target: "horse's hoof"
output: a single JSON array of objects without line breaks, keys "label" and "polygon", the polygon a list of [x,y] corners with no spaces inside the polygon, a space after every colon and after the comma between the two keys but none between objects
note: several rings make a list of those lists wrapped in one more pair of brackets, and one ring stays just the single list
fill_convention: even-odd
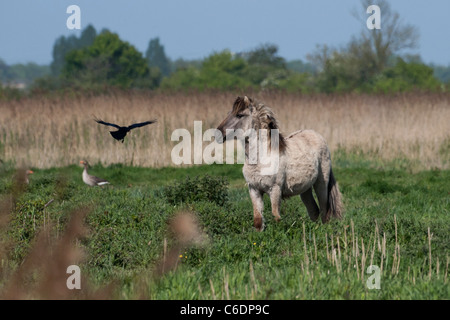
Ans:
[{"label": "horse's hoof", "polygon": [[323,224],[325,224],[329,222],[330,221],[330,217],[322,215],[321,217],[322,223]]},{"label": "horse's hoof", "polygon": [[255,217],[254,220],[254,227],[257,229],[255,230],[262,231],[264,228],[264,223],[262,217]]},{"label": "horse's hoof", "polygon": [[256,223],[255,221],[254,226],[254,228],[257,230],[255,231],[261,232],[265,229],[265,225],[264,222],[261,221],[260,223]]},{"label": "horse's hoof", "polygon": [[260,232],[264,231],[265,227],[264,223],[262,226],[258,227],[255,226],[256,231]]}]

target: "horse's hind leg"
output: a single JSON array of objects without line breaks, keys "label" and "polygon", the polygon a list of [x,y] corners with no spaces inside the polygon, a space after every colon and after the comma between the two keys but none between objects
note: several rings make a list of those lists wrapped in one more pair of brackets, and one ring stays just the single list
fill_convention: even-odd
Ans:
[{"label": "horse's hind leg", "polygon": [[328,196],[328,190],[327,186],[328,182],[324,178],[319,176],[315,184],[314,183],[314,188],[316,195],[318,199],[320,209],[320,213],[323,224],[324,223],[328,222],[328,221],[330,217],[327,216]]},{"label": "horse's hind leg", "polygon": [[320,211],[313,196],[312,189],[313,188],[311,188],[306,191],[300,195],[301,198],[303,202],[307,209],[309,216],[312,221],[316,221],[318,219]]}]

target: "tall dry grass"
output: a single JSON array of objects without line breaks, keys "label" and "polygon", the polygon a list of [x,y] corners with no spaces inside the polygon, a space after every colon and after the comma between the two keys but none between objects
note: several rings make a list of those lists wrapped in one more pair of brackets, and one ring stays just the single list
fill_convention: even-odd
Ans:
[{"label": "tall dry grass", "polygon": [[0,200],[0,299],[12,300],[25,299],[104,299],[112,296],[114,287],[110,285],[96,290],[83,275],[81,280],[86,288],[82,292],[78,290],[69,290],[66,281],[68,277],[67,270],[68,266],[81,263],[84,258],[84,251],[77,242],[88,234],[88,229],[83,222],[89,211],[88,207],[81,207],[69,213],[70,218],[61,236],[54,233],[55,221],[49,221],[39,228],[38,232],[32,243],[31,248],[21,263],[17,264],[10,260],[10,256],[16,245],[7,235],[8,229],[12,228],[10,222],[17,204],[17,200],[26,190],[25,182],[19,176],[23,176],[23,172],[17,171],[10,193],[2,194]]},{"label": "tall dry grass", "polygon": [[[172,165],[171,151],[176,142],[171,142],[171,134],[177,128],[187,128],[192,134],[195,119],[203,121],[203,130],[216,127],[226,115],[238,93],[215,93],[167,94],[121,93],[93,97],[63,98],[29,98],[16,101],[0,101],[0,159],[13,161],[19,166],[45,168],[75,164],[82,158],[94,163],[100,162],[105,165],[116,163],[139,166],[159,167]],[[280,121],[281,129],[286,134],[299,129],[314,129],[326,138],[332,152],[340,148],[350,151],[357,150],[370,156],[385,160],[403,158],[416,161],[426,168],[448,168],[450,161],[450,94],[420,94],[416,93],[393,96],[345,95],[316,95],[308,96],[275,92],[262,92],[250,96],[271,106]],[[134,122],[158,118],[158,123],[131,131],[127,136],[124,144],[114,140],[107,131],[114,129],[93,122],[93,116],[122,125],[128,125]],[[204,147],[210,144],[204,141]]]}]

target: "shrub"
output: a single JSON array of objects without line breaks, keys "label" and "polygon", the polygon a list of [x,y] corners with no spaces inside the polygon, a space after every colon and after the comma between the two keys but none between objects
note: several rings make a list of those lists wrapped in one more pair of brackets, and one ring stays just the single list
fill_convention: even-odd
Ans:
[{"label": "shrub", "polygon": [[224,206],[228,201],[228,179],[221,177],[214,177],[207,175],[202,176],[198,176],[194,178],[187,177],[185,180],[168,186],[163,189],[163,193],[169,203],[173,204],[186,203],[190,203],[202,201],[207,201],[212,202],[220,206]]},{"label": "shrub", "polygon": [[376,80],[374,87],[374,92],[381,92],[385,93],[390,92],[402,92],[417,89],[427,91],[435,91],[440,89],[441,83],[434,77],[432,68],[421,63],[415,62],[406,63],[403,59],[398,58],[396,65],[393,67],[386,69],[380,77]]}]

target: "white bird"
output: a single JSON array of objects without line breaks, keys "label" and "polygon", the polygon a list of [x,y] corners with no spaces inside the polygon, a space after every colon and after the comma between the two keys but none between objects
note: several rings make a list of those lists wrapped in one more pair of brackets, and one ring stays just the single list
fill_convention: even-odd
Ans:
[{"label": "white bird", "polygon": [[83,182],[90,186],[102,186],[110,183],[108,181],[89,174],[87,170],[87,169],[89,165],[87,161],[81,160],[80,163],[84,165],[84,169],[82,175]]}]

